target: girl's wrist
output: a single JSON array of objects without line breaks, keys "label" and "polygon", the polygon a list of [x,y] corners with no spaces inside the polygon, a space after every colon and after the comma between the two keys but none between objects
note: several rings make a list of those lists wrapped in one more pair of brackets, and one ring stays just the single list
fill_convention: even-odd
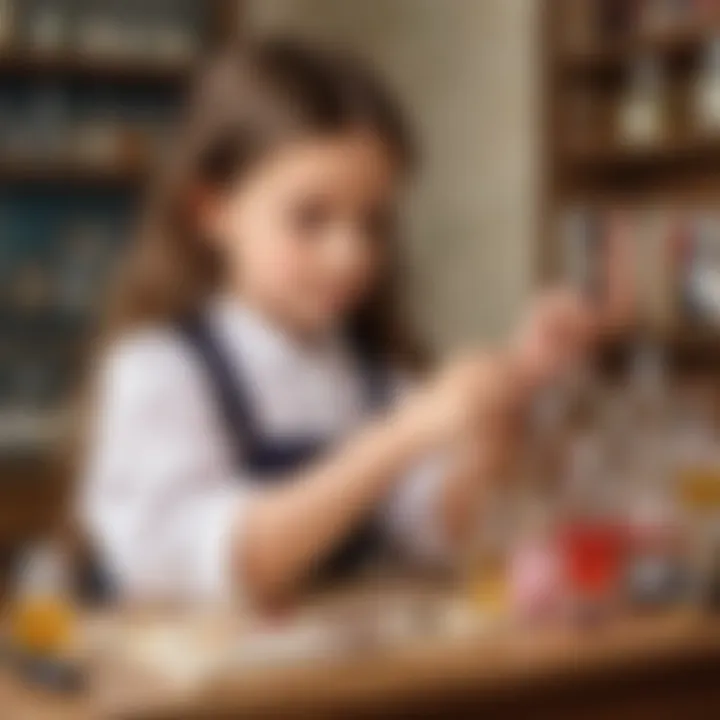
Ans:
[{"label": "girl's wrist", "polygon": [[512,399],[514,404],[521,406],[528,396],[532,395],[535,388],[535,379],[532,369],[522,351],[515,344],[506,350],[504,356],[504,360],[507,371],[507,375],[508,381],[512,388]]},{"label": "girl's wrist", "polygon": [[389,429],[401,449],[410,456],[420,455],[432,449],[437,443],[437,433],[434,428],[434,424],[425,411],[412,402],[405,402],[392,413],[389,418]]}]

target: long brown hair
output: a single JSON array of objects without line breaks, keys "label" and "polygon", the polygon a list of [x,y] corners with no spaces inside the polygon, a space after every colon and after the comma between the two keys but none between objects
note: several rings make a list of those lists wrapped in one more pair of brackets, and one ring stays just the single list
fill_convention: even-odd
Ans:
[{"label": "long brown hair", "polygon": [[[195,310],[218,283],[219,267],[210,243],[200,242],[200,230],[189,200],[194,188],[222,189],[238,179],[270,149],[296,136],[334,134],[350,129],[368,130],[379,136],[402,168],[409,168],[415,159],[409,131],[395,101],[368,68],[343,54],[288,40],[273,39],[225,49],[202,70],[193,89],[178,137],[172,144],[171,155],[148,196],[139,231],[112,299],[103,335],[106,342],[142,323],[172,322]],[[350,331],[365,348],[399,364],[417,361],[420,353],[408,330],[400,309],[399,278],[402,274],[396,248],[391,248],[393,261],[374,291],[350,321]]]}]

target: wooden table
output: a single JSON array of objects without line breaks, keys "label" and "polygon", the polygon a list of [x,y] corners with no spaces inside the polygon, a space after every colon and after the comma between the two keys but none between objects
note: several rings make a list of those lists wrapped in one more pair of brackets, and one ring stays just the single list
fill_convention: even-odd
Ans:
[{"label": "wooden table", "polygon": [[[335,718],[406,715],[432,717],[495,717],[509,713],[514,717],[621,718],[720,718],[720,621],[682,613],[649,618],[624,619],[593,629],[512,631],[480,634],[474,637],[428,638],[381,651],[367,651],[355,656],[281,667],[221,673],[187,693],[174,695],[159,691],[146,676],[145,686],[128,704],[100,702],[90,696],[62,700],[28,691],[5,674],[0,680],[0,716],[9,719],[48,720],[83,719],[110,715],[158,720],[166,718],[302,716]],[[120,671],[108,672],[107,658],[95,669],[106,673],[104,685],[118,699],[130,696],[140,680]],[[118,628],[128,621],[117,618]]]}]

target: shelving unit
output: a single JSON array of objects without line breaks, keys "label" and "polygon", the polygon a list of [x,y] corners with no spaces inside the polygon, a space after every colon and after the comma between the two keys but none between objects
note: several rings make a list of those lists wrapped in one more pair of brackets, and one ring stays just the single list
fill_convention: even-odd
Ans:
[{"label": "shelving unit", "polygon": [[[89,319],[64,317],[53,324],[53,302],[27,318],[14,316],[15,308],[8,296],[27,262],[41,264],[46,272],[54,272],[61,264],[59,247],[68,237],[57,237],[51,218],[58,216],[64,233],[68,224],[84,233],[101,219],[111,225],[120,245],[152,165],[155,148],[149,142],[99,160],[76,155],[70,150],[52,154],[30,147],[30,153],[0,151],[0,391],[0,506],[7,509],[0,518],[0,576],[7,557],[23,539],[45,531],[59,511],[66,478],[58,477],[54,443],[50,441],[64,425],[55,403],[45,408],[39,401],[22,408],[14,398],[5,403],[3,393],[18,383],[8,373],[9,364],[24,369],[36,362],[61,360],[58,372],[79,375],[84,360]],[[134,102],[170,101],[168,112],[163,104],[162,120],[172,122],[172,112],[179,106],[196,62],[190,59],[173,61],[143,56],[96,56],[67,46],[54,52],[37,52],[21,42],[0,46],[0,88],[10,93],[11,101],[5,100],[4,110],[24,107],[21,101],[46,88],[81,96],[83,119],[92,118],[96,102],[112,97],[122,126],[123,110],[135,111]],[[195,3],[202,16],[202,52],[239,36],[242,2],[238,0],[187,0]],[[37,324],[41,339],[22,348]],[[18,0],[16,4],[24,9],[31,4]],[[0,142],[7,131],[4,126],[0,128]]]},{"label": "shelving unit", "polygon": [[68,161],[57,161],[38,163],[23,161],[17,162],[0,160],[0,184],[19,186],[40,185],[86,186],[90,185],[133,189],[147,178],[149,171],[149,164],[141,160],[129,162],[120,162],[106,165]]},{"label": "shelving unit", "polygon": [[[688,94],[705,47],[720,36],[720,20],[702,21],[689,17],[654,33],[634,28],[610,37],[591,25],[577,30],[578,12],[582,2],[585,22],[605,0],[547,0],[544,4],[544,80],[543,95],[545,99],[542,214],[544,222],[540,268],[542,278],[555,277],[561,272],[562,258],[558,228],[559,218],[568,207],[630,208],[655,205],[675,209],[714,210],[720,195],[720,132],[701,132],[679,117],[689,112]],[[632,144],[620,139],[615,126],[617,104],[625,91],[631,68],[636,59],[650,55],[658,60],[667,74],[670,112],[666,134],[655,142]],[[687,358],[700,354],[710,361],[720,359],[720,333],[713,328],[693,326],[683,321],[679,327],[665,329],[660,337],[674,354]],[[592,109],[585,116],[572,110],[579,97]],[[615,338],[615,346],[624,344],[628,338]],[[577,140],[578,124],[586,136]]]},{"label": "shelving unit", "polygon": [[638,54],[650,53],[672,63],[686,61],[696,56],[699,44],[714,37],[720,28],[713,25],[695,25],[691,24],[668,30],[658,34],[638,34],[636,37],[604,42],[595,46],[583,48],[560,48],[556,56],[556,61],[561,71],[576,74],[585,74],[611,72],[621,72],[630,60]]},{"label": "shelving unit", "polygon": [[132,84],[169,83],[184,84],[193,66],[193,62],[164,61],[160,60],[150,61],[130,58],[120,59],[109,57],[92,57],[84,53],[63,52],[62,54],[50,54],[34,53],[21,50],[15,51],[0,51],[0,75],[5,77],[12,76],[23,79],[52,78],[80,78]]}]

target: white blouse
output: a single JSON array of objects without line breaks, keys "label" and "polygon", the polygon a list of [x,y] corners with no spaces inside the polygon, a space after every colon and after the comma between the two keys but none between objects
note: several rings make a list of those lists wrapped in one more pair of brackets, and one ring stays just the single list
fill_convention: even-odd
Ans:
[{"label": "white blouse", "polygon": [[[228,437],[203,368],[192,350],[172,328],[143,331],[116,344],[104,361],[99,379],[94,430],[79,510],[102,561],[114,577],[123,597],[139,600],[224,601],[242,594],[242,579],[232,575],[230,564],[231,543],[242,542],[242,521],[250,493],[263,491],[248,475],[237,474]],[[231,363],[241,369],[258,424],[267,437],[309,437],[340,439],[359,427],[364,419],[364,388],[355,361],[343,344],[334,340],[319,348],[302,347],[233,300],[216,300],[208,310],[209,320]],[[443,537],[433,522],[433,509],[443,476],[440,460],[430,458],[397,484],[380,512],[389,543],[418,559],[438,561],[444,554]]]}]

